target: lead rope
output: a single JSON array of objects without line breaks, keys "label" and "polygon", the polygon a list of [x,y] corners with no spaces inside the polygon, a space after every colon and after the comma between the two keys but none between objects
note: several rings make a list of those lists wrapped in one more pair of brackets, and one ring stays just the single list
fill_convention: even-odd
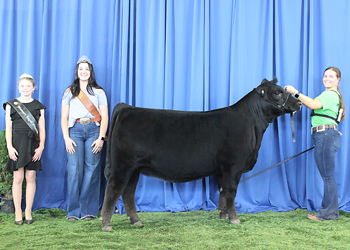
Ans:
[{"label": "lead rope", "polygon": [[292,137],[294,143],[295,141],[295,131],[294,126],[293,113],[290,113],[291,122],[292,132]]},{"label": "lead rope", "polygon": [[289,158],[274,165],[255,174],[239,182],[240,183],[241,183],[256,176],[273,168],[279,165],[296,157],[313,149],[314,147],[314,146],[310,148]]},{"label": "lead rope", "polygon": [[[296,157],[313,149],[314,147],[314,146],[304,151],[289,158],[274,165],[255,174],[239,182],[241,183],[260,174],[269,170],[279,165]],[[295,131],[294,126],[293,113],[290,113],[291,119],[292,134],[293,142],[295,142]]]}]

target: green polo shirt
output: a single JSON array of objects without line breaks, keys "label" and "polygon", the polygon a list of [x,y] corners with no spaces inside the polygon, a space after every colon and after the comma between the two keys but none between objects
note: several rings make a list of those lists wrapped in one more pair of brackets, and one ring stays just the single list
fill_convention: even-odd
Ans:
[{"label": "green polo shirt", "polygon": [[[325,91],[321,93],[322,94],[315,98],[317,99],[321,102],[323,107],[320,109],[316,109],[313,111],[317,114],[321,114],[326,115],[336,118],[337,118],[340,102],[340,97],[339,99],[340,94],[337,91],[333,90],[331,91]],[[337,125],[336,121],[326,117],[318,116],[312,116],[311,120],[312,124],[312,127],[316,127],[316,126],[325,124],[326,125]]]}]

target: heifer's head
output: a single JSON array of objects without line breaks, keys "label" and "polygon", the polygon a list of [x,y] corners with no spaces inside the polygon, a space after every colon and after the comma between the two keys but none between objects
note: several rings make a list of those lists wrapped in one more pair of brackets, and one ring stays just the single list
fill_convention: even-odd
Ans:
[{"label": "heifer's head", "polygon": [[264,79],[261,84],[256,89],[257,93],[259,94],[262,99],[262,105],[264,106],[264,110],[271,114],[271,121],[277,117],[285,113],[292,113],[300,110],[302,105],[301,102],[293,97],[283,89],[283,88],[276,84],[278,79],[276,77],[271,81]]}]

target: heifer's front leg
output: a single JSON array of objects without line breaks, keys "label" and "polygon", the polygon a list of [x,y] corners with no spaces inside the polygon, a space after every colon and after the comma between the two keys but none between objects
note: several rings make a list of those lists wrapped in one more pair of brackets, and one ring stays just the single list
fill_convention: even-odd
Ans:
[{"label": "heifer's front leg", "polygon": [[220,216],[221,219],[229,219],[229,215],[227,209],[227,205],[226,201],[227,199],[226,194],[226,190],[223,186],[222,175],[218,175],[218,186],[220,194],[219,202],[218,207],[218,209]]},{"label": "heifer's front leg", "polygon": [[236,213],[235,200],[236,195],[239,181],[241,176],[241,174],[235,173],[236,174],[231,174],[223,175],[223,187],[226,191],[226,200],[227,210],[229,215],[229,219],[231,224],[239,224],[241,223]]},{"label": "heifer's front leg", "polygon": [[131,177],[122,195],[123,203],[124,203],[124,207],[128,217],[133,225],[141,226],[143,225],[138,216],[137,215],[135,203],[135,192],[137,184],[139,179],[139,174],[141,174],[137,171],[135,171]]}]

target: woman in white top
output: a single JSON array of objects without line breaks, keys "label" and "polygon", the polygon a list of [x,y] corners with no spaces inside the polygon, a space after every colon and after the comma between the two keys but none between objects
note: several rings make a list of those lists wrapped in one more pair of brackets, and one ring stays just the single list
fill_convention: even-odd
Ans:
[{"label": "woman in white top", "polygon": [[[68,161],[67,166],[67,186],[68,196],[67,217],[69,221],[74,221],[79,219],[90,220],[97,217],[99,209],[101,169],[100,165],[101,153],[108,125],[108,112],[107,99],[104,91],[96,82],[92,64],[89,58],[84,56],[79,59],[76,66],[74,80],[71,85],[65,92],[62,99],[61,126],[66,147]],[[94,117],[77,97],[82,90],[94,105],[100,114],[100,118]]]}]

